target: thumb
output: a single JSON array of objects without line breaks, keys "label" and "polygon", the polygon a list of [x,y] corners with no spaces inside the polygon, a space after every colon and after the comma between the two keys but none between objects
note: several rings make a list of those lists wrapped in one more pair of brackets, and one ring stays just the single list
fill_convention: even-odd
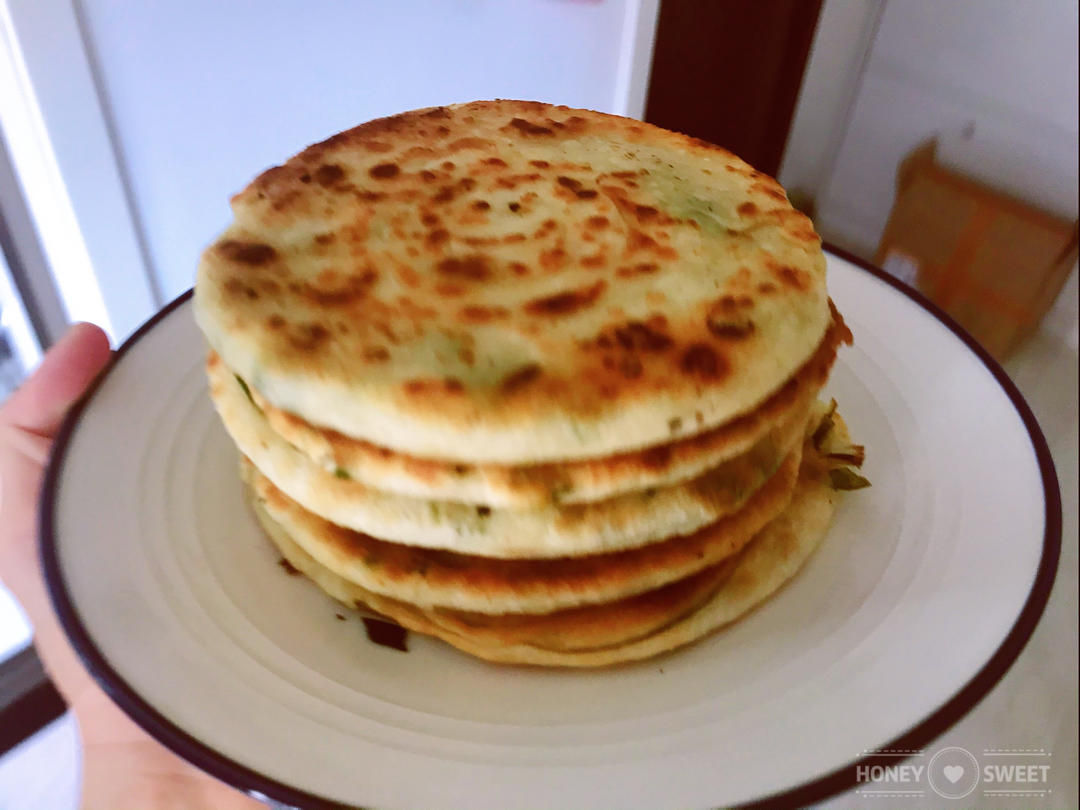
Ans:
[{"label": "thumb", "polygon": [[49,350],[40,366],[0,409],[0,423],[4,423],[44,438],[51,438],[58,429],[65,413],[82,394],[110,357],[109,339],[99,327],[88,323],[78,323],[71,327],[61,339]]},{"label": "thumb", "polygon": [[64,640],[64,634],[50,605],[36,557],[37,515],[36,507],[42,471],[54,435],[65,413],[82,394],[110,357],[108,338],[98,327],[88,324],[76,324],[54,345],[38,368],[0,409],[0,573],[26,611],[35,629],[35,643],[50,673],[71,699],[82,693],[90,682],[74,653]]}]

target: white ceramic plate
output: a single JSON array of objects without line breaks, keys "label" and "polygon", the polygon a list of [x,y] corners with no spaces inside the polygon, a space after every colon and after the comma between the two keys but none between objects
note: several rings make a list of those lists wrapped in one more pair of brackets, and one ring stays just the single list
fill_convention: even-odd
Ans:
[{"label": "white ceramic plate", "polygon": [[43,502],[43,558],[53,598],[72,641],[105,689],[145,729],[196,765],[245,790],[291,804],[401,808],[700,807],[746,803],[805,803],[854,784],[853,764],[884,748],[918,748],[958,719],[999,679],[1027,640],[1049,595],[1061,544],[1057,483],[1044,441],[1028,408],[997,365],[968,346],[971,341],[882,274],[830,256],[830,291],[854,332],[856,346],[842,351],[830,385],[855,438],[869,448],[865,471],[874,487],[845,496],[826,540],[793,582],[742,621],[688,649],[637,665],[592,673],[496,667],[472,659],[433,639],[412,635],[408,654],[370,643],[360,623],[302,578],[287,577],[244,504],[234,451],[204,391],[203,344],[183,297],[128,341],[84,407],[68,419],[49,470]]}]

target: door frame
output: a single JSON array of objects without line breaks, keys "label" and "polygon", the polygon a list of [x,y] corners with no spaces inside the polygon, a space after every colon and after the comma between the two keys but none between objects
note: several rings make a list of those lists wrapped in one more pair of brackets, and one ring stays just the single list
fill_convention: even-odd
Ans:
[{"label": "door frame", "polygon": [[[68,321],[87,320],[100,324],[116,343],[129,335],[162,304],[154,279],[100,91],[75,0],[0,0],[0,128],[20,189],[4,189],[4,209],[21,207],[27,216],[7,216],[9,227],[36,223],[36,234],[13,233],[15,243],[36,236],[50,269],[61,308]],[[29,285],[34,296],[48,295],[46,285],[38,277]],[[57,302],[28,302],[28,307],[54,311]],[[30,268],[31,275],[40,275],[41,268]]]}]

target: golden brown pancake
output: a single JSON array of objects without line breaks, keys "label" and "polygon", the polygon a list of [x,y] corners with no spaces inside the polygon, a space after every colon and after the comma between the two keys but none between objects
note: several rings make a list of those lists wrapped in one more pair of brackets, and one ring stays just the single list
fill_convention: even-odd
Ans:
[{"label": "golden brown pancake", "polygon": [[835,410],[815,401],[849,332],[828,297],[820,241],[807,217],[793,209],[779,184],[723,149],[637,121],[541,103],[497,100],[418,110],[369,122],[317,144],[262,174],[232,200],[233,219],[199,261],[194,313],[210,347],[207,365],[211,398],[239,452],[257,516],[287,561],[344,604],[360,604],[491,661],[559,666],[599,666],[656,655],[700,638],[745,612],[791,577],[826,531],[836,490],[866,485],[854,471],[831,468],[861,464],[863,449],[852,445]]},{"label": "golden brown pancake", "polygon": [[203,254],[195,290],[195,315],[210,344],[225,363],[275,406],[315,425],[420,458],[515,465],[603,457],[709,430],[752,411],[789,380],[817,349],[830,323],[823,254],[810,221],[791,207],[780,185],[723,149],[634,120],[532,102],[490,101],[415,111],[373,121],[313,146],[265,173],[232,200],[234,222]]},{"label": "golden brown pancake", "polygon": [[528,508],[550,503],[575,503],[595,501],[632,491],[669,485],[687,480],[743,453],[774,433],[796,413],[805,410],[827,380],[840,342],[850,342],[850,333],[835,310],[833,323],[813,356],[778,390],[755,410],[717,428],[664,444],[595,459],[532,465],[468,464],[418,458],[313,425],[272,405],[252,386],[248,390],[276,433],[326,471],[390,493],[422,498],[482,504],[502,508]]},{"label": "golden brown pancake", "polygon": [[602,501],[578,504],[546,505],[523,511],[394,495],[327,472],[282,439],[227,370],[211,356],[208,366],[211,396],[226,429],[239,448],[272,483],[305,508],[335,524],[393,542],[500,558],[548,558],[618,551],[693,532],[737,511],[770,477],[801,440],[807,414],[797,413],[741,456],[729,460],[691,480],[668,486],[630,492]]},{"label": "golden brown pancake", "polygon": [[492,616],[439,609],[425,609],[372,593],[332,573],[300,548],[257,502],[255,512],[286,560],[334,598],[351,606],[368,607],[417,632],[432,635],[475,656],[498,662],[550,666],[588,667],[605,666],[655,656],[697,640],[732,621],[762,601],[794,575],[823,537],[831,519],[836,493],[829,481],[829,462],[808,445],[792,502],[781,514],[765,526],[744,550],[718,565],[660,589],[616,602],[540,615],[517,614]]},{"label": "golden brown pancake", "polygon": [[608,602],[659,587],[694,574],[734,554],[787,505],[799,466],[801,447],[796,449],[771,479],[737,513],[686,537],[674,537],[629,551],[555,559],[495,559],[386,542],[332,524],[295,503],[245,460],[245,476],[266,513],[307,553],[337,575],[375,593],[425,607],[442,606],[479,613],[548,612],[599,602]]}]

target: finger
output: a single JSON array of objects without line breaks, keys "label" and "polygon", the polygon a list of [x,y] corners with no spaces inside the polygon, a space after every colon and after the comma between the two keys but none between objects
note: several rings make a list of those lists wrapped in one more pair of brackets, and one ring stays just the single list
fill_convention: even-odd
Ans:
[{"label": "finger", "polygon": [[63,660],[63,665],[50,667],[54,671],[77,673],[77,663],[63,641],[63,636],[49,608],[49,601],[38,569],[35,551],[37,500],[44,460],[53,434],[64,414],[109,359],[108,339],[100,329],[90,324],[79,324],[72,327],[48,353],[39,367],[24,384],[0,409],[0,573],[28,613],[40,646],[65,651],[50,658]]},{"label": "finger", "polygon": [[110,354],[108,337],[99,327],[88,323],[80,323],[71,327],[63,337],[51,348],[38,368],[0,409],[0,422],[42,437],[54,436],[65,413],[81,395],[108,361]]}]

